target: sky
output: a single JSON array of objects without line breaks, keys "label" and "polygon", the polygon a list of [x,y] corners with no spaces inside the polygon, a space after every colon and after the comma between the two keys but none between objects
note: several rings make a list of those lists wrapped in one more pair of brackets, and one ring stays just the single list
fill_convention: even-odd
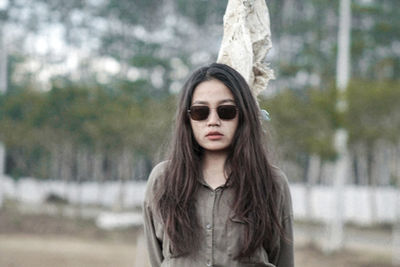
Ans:
[{"label": "sky", "polygon": [[8,0],[0,0],[0,10],[5,9],[8,5]]}]

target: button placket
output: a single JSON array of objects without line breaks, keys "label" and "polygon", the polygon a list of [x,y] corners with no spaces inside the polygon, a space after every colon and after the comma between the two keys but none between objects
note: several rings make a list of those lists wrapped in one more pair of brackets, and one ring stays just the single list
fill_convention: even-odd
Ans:
[{"label": "button placket", "polygon": [[207,243],[208,251],[207,256],[208,258],[206,262],[206,266],[212,266],[213,261],[214,247],[214,236],[213,227],[214,221],[215,205],[215,201],[217,194],[218,193],[212,190],[210,193],[209,205],[208,205],[210,209],[207,217],[208,217],[205,227],[207,231],[207,236],[210,238],[207,238],[208,244]]}]

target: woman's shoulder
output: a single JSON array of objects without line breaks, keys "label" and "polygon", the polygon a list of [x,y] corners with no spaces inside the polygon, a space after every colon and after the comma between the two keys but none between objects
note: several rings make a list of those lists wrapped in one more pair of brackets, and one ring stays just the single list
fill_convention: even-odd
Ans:
[{"label": "woman's shoulder", "polygon": [[289,182],[287,177],[285,173],[278,167],[273,165],[272,167],[276,178],[276,180],[278,184],[281,189],[281,190],[285,190],[289,188]]},{"label": "woman's shoulder", "polygon": [[148,182],[150,182],[159,178],[164,172],[169,161],[166,160],[159,163],[153,168],[149,176]]},{"label": "woman's shoulder", "polygon": [[165,161],[158,163],[152,170],[149,176],[147,183],[146,189],[145,200],[149,200],[153,198],[162,177],[165,171],[168,161]]},{"label": "woman's shoulder", "polygon": [[279,168],[275,166],[273,166],[274,171],[276,175],[276,180],[279,187],[280,192],[280,196],[279,205],[281,207],[283,214],[281,215],[285,218],[291,216],[293,216],[292,209],[292,203],[291,196],[288,179],[285,173]]}]

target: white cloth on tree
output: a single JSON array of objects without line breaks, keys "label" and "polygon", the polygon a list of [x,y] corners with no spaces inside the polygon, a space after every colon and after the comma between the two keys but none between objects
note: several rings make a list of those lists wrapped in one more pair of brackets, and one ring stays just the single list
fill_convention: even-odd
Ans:
[{"label": "white cloth on tree", "polygon": [[274,74],[265,61],[265,57],[272,46],[271,40],[270,23],[268,9],[265,0],[251,0],[247,1],[239,0],[229,0],[227,8],[224,17],[224,34],[218,57],[217,62],[226,64],[232,67],[240,73],[245,78],[253,92],[255,99],[263,89],[267,88],[269,80],[274,78]]}]

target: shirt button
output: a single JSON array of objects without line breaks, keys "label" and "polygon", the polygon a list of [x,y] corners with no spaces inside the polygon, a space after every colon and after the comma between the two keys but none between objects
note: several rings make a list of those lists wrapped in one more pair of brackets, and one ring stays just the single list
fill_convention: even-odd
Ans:
[{"label": "shirt button", "polygon": [[209,231],[212,227],[211,224],[207,224],[206,227]]},{"label": "shirt button", "polygon": [[211,264],[211,260],[208,260],[206,264],[208,266],[213,266]]}]

